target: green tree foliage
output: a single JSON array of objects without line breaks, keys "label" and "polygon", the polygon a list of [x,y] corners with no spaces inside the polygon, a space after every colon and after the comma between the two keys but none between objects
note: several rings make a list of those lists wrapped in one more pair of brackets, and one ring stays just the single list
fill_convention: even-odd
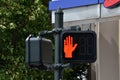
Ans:
[{"label": "green tree foliage", "polygon": [[71,68],[72,69],[68,68],[64,70],[64,74],[65,80],[83,80],[83,78],[88,78],[88,69],[90,65],[88,64],[80,64],[76,65],[78,64],[73,64]]},{"label": "green tree foliage", "polygon": [[[53,80],[52,72],[41,71],[37,69],[32,69],[27,67],[25,63],[25,40],[29,34],[33,34],[38,35],[38,32],[42,30],[50,30],[52,29],[51,25],[49,12],[47,8],[48,6],[48,0],[0,0],[0,80]],[[83,72],[86,71],[86,68],[82,66],[79,66],[79,67],[71,69],[65,69],[64,72],[64,79],[67,80],[78,80],[76,77],[79,73],[80,77],[82,73]],[[82,70],[83,71],[81,72],[80,70]]]},{"label": "green tree foliage", "polygon": [[47,10],[48,2],[47,0],[0,0],[0,80],[53,80],[53,77],[51,76],[51,72],[47,72],[47,73],[43,71],[39,71],[38,69],[30,69],[26,67],[25,62],[25,40],[28,35],[32,33],[33,34],[37,35],[39,31],[47,29],[47,30],[52,28],[50,22],[50,17]]}]

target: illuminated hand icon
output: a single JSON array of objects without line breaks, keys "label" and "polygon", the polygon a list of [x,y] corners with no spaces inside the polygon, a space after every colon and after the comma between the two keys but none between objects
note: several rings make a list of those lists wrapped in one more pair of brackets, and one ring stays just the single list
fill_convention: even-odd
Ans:
[{"label": "illuminated hand icon", "polygon": [[72,58],[72,54],[73,52],[76,48],[78,44],[77,43],[73,45],[73,37],[69,36],[65,38],[67,39],[64,40],[64,48],[65,58]]}]

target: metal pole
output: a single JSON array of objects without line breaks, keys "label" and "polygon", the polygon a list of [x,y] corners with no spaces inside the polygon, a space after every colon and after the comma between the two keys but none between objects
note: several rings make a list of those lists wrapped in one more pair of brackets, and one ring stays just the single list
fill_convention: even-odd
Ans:
[{"label": "metal pole", "polygon": [[91,63],[88,68],[88,80],[91,80]]},{"label": "metal pole", "polygon": [[[60,42],[60,33],[56,34],[55,35],[55,65],[60,64],[61,64],[61,54],[60,45],[61,47]],[[63,28],[63,13],[61,9],[59,8],[55,13],[55,29]],[[54,80],[60,80],[62,77],[61,72],[62,74],[62,69],[58,68],[59,69],[55,69],[54,74]]]}]

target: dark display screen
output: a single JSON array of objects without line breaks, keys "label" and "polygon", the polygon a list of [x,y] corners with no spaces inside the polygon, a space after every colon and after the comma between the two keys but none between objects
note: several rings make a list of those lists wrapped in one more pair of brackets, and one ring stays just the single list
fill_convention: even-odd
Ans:
[{"label": "dark display screen", "polygon": [[95,61],[96,59],[96,36],[95,32],[91,31],[64,31],[61,36],[62,38],[61,37],[62,41],[61,39],[62,43],[62,49],[61,47],[62,51],[62,55],[64,59],[65,62],[77,63],[82,62],[86,62],[90,63]]}]

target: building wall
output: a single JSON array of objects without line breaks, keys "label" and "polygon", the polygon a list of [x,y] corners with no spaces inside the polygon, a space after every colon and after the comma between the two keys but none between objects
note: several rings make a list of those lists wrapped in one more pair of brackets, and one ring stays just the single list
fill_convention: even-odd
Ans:
[{"label": "building wall", "polygon": [[[95,5],[90,5],[71,8],[63,9],[64,15],[64,28],[70,28],[70,26],[73,26],[78,25],[84,30],[89,28],[97,33],[97,61],[91,65],[91,70],[92,68],[91,77],[92,75],[91,80],[120,80],[120,76],[119,78],[120,72],[120,6],[110,9],[111,8],[106,8],[102,5],[104,4],[93,4]],[[55,17],[54,15],[55,11],[53,9],[52,14],[52,21],[53,25],[55,21]],[[103,2],[103,0],[99,0],[102,2]]]},{"label": "building wall", "polygon": [[92,24],[91,26],[91,30],[95,31],[97,34],[97,60],[96,62],[92,64],[91,80],[120,80],[120,76],[119,78],[120,72],[120,52],[119,54],[120,50],[120,34],[119,36],[120,30],[120,24],[119,19],[120,19],[118,15],[117,17],[113,17],[105,18],[94,20],[95,19],[81,21],[65,22],[64,24],[64,28],[70,28],[70,26],[77,25],[78,25],[83,28],[81,29],[86,29],[90,27],[89,23],[90,24]]},{"label": "building wall", "polygon": [[100,31],[99,36],[99,58],[98,63],[99,69],[98,67],[99,71],[99,75],[98,73],[99,78],[95,80],[120,80],[119,77],[120,73],[119,75],[119,67],[120,69],[119,64],[120,64],[119,61],[119,20],[114,20],[116,21],[112,21],[100,22],[99,27],[99,33]]}]

